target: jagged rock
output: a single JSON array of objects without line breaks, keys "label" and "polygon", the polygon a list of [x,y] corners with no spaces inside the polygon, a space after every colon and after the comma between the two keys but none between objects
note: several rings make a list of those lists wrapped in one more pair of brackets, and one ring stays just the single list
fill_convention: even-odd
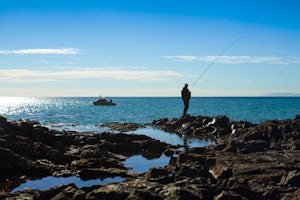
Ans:
[{"label": "jagged rock", "polygon": [[67,184],[69,185],[65,185],[53,188],[47,191],[42,192],[36,199],[47,199],[58,200],[65,199],[80,200],[84,200],[85,198],[86,192],[83,190],[79,189],[73,184]]},{"label": "jagged rock", "polygon": [[28,172],[28,175],[35,177],[43,177],[51,175],[51,171],[54,167],[54,164],[49,161],[45,159],[41,159],[43,160],[29,161],[28,164],[27,168]]},{"label": "jagged rock", "polygon": [[4,199],[8,197],[10,195],[8,193],[0,191],[0,199]]},{"label": "jagged rock", "polygon": [[300,171],[298,170],[294,170],[292,171],[288,171],[281,179],[280,183],[285,185],[289,185],[293,186],[300,187]]},{"label": "jagged rock", "polygon": [[39,199],[40,195],[40,192],[38,190],[26,189],[22,192],[18,192],[14,194],[13,194],[6,198],[6,200],[16,200],[14,199],[20,200],[24,200]]},{"label": "jagged rock", "polygon": [[[198,148],[185,148],[177,155],[177,148],[142,135],[115,133],[106,132],[101,134],[89,133],[64,132],[49,130],[33,122],[21,120],[8,122],[4,117],[0,118],[0,159],[1,177],[7,176],[5,180],[0,179],[0,186],[5,189],[1,196],[13,199],[23,198],[36,199],[173,199],[298,199],[300,195],[300,152],[299,148],[300,132],[300,121],[297,115],[295,119],[281,120],[270,120],[258,124],[242,121],[231,121],[225,116],[209,117],[197,116],[186,116],[181,118],[169,120],[165,118],[160,120],[153,121],[152,124],[162,129],[171,131],[177,134],[186,134],[201,137],[209,137],[215,141],[217,145]],[[50,175],[64,176],[65,175],[79,176],[84,179],[90,179],[120,176],[127,179],[119,183],[80,188],[72,184],[65,186],[61,186],[44,191],[32,190],[27,190],[13,194],[8,193],[16,182],[12,177],[28,177],[35,178]],[[161,168],[151,168],[147,173],[134,174],[124,167],[122,162],[128,157],[136,154],[151,158],[163,154],[171,156],[168,166]],[[24,182],[24,178],[17,178],[17,180]],[[5,174],[9,170],[10,174]]]},{"label": "jagged rock", "polygon": [[103,150],[100,145],[86,145],[83,147],[82,148],[80,152],[80,157],[83,158],[105,158],[107,154],[107,151]]},{"label": "jagged rock", "polygon": [[86,158],[88,159],[73,160],[71,163],[72,168],[75,169],[92,168],[97,168],[101,167],[110,168],[114,168],[125,169],[125,167],[121,163],[114,159],[110,158]]},{"label": "jagged rock", "polygon": [[199,116],[198,117],[186,115],[181,118],[177,119],[177,118],[170,120],[169,120],[165,118],[158,120],[152,122],[152,125],[169,132],[173,132],[178,134],[191,135],[197,136],[201,138],[207,138],[214,139],[217,137],[223,136],[229,134],[231,131],[230,127],[231,123],[227,117],[225,116],[219,116],[214,118]]},{"label": "jagged rock", "polygon": [[151,168],[146,174],[147,179],[150,181],[152,181],[164,184],[170,183],[174,181],[174,178],[170,172],[163,168]]},{"label": "jagged rock", "polygon": [[80,170],[79,174],[82,179],[85,180],[98,178],[102,179],[110,177],[114,177],[118,176],[123,177],[127,176],[127,171],[126,169],[114,168],[110,167],[110,168],[101,167],[99,168],[84,168]]},{"label": "jagged rock", "polygon": [[[69,184],[66,188],[59,193],[50,199],[54,200],[69,199],[74,199],[74,197],[76,193],[78,190],[78,188],[73,184]],[[78,199],[78,195],[76,195],[77,197]]]},{"label": "jagged rock", "polygon": [[97,125],[97,126],[111,129],[112,130],[123,132],[133,131],[139,128],[145,127],[146,126],[137,123],[133,123],[117,122],[109,122],[107,123]]},{"label": "jagged rock", "polygon": [[268,149],[269,145],[269,142],[268,142],[264,140],[253,140],[249,141],[245,143],[238,145],[241,147],[238,149],[239,153],[253,153],[263,151],[267,149]]},{"label": "jagged rock", "polygon": [[7,119],[5,117],[1,116],[0,117],[0,127],[5,127],[7,124]]},{"label": "jagged rock", "polygon": [[128,191],[124,190],[121,189],[123,188],[118,187],[118,185],[109,185],[105,187],[101,187],[90,192],[86,195],[86,199],[88,200],[99,199],[109,199],[122,200],[126,199],[129,195],[130,194]]},{"label": "jagged rock", "polygon": [[160,153],[160,154],[166,149],[168,145],[165,143],[161,142],[157,140],[147,140],[143,142],[142,141],[141,147],[143,151],[147,152],[156,153]]},{"label": "jagged rock", "polygon": [[219,195],[215,196],[214,200],[246,200],[249,198],[244,197],[239,194],[232,191],[222,191]]},{"label": "jagged rock", "polygon": [[7,148],[0,147],[0,161],[1,159],[0,166],[0,177],[2,176],[6,177],[8,176],[12,176],[23,172],[26,168],[27,164],[25,159],[19,155],[14,153],[13,151]]},{"label": "jagged rock", "polygon": [[32,130],[32,139],[36,141],[45,142],[43,143],[48,143],[47,139],[49,138],[45,137],[48,135],[49,131],[50,130],[46,127],[38,126],[37,127],[33,127]]}]

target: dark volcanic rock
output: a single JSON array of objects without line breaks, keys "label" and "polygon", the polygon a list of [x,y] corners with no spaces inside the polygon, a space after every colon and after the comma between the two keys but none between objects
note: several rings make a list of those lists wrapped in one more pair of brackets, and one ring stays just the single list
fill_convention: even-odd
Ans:
[{"label": "dark volcanic rock", "polygon": [[1,116],[0,117],[0,127],[6,127],[7,125],[7,119],[5,117]]},{"label": "dark volcanic rock", "polygon": [[123,177],[130,176],[128,175],[127,174],[127,170],[125,169],[115,168],[111,168],[113,167],[107,168],[102,167],[100,168],[85,168],[81,169],[79,173],[80,177],[84,180],[95,179],[99,178],[100,179],[104,179],[110,177],[114,177],[118,176]]},{"label": "dark volcanic rock", "polygon": [[23,157],[19,155],[14,153],[11,149],[0,147],[0,161],[1,159],[0,166],[0,177],[3,177],[12,176],[16,174],[22,173],[26,168],[26,161]]},{"label": "dark volcanic rock", "polygon": [[[255,199],[299,199],[300,195],[300,120],[298,114],[295,119],[281,120],[271,120],[256,124],[244,121],[231,121],[225,116],[209,117],[197,116],[187,116],[177,119],[169,120],[165,118],[153,121],[152,125],[174,133],[214,139],[217,145],[197,148],[187,148],[176,154],[178,150],[174,147],[142,135],[115,133],[108,132],[100,134],[52,131],[30,122],[7,122],[6,118],[0,117],[0,143],[4,146],[0,146],[0,159],[7,162],[0,162],[0,167],[3,171],[3,177],[8,170],[10,174],[4,179],[0,179],[0,186],[6,188],[0,197],[15,199],[136,199]],[[17,180],[24,181],[24,177],[70,174],[79,176],[84,179],[92,179],[119,176],[126,178],[123,182],[89,187],[79,188],[72,184],[65,186],[60,186],[46,191],[30,190],[13,194],[7,194],[12,187],[12,179],[23,174],[26,176]],[[167,167],[151,168],[148,172],[140,174],[129,173],[122,163],[127,157],[138,154],[147,157],[158,157],[163,153],[172,157]]]},{"label": "dark volcanic rock", "polygon": [[133,131],[139,128],[145,127],[146,126],[137,123],[133,123],[117,122],[107,122],[109,123],[100,124],[96,126],[112,129],[111,130],[119,131],[120,132],[124,132]]},{"label": "dark volcanic rock", "polygon": [[181,118],[169,120],[165,118],[158,120],[153,121],[151,125],[155,126],[165,131],[176,133],[182,135],[192,136],[196,136],[203,139],[218,140],[239,130],[245,131],[245,129],[255,126],[256,125],[249,122],[242,122],[244,121],[237,122],[233,122],[229,120],[226,116],[218,116],[213,118],[209,117],[200,116],[196,117],[187,115]]}]

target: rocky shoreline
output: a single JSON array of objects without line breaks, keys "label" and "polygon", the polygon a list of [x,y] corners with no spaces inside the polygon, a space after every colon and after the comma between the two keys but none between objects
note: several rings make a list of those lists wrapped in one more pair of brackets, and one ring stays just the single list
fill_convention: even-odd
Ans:
[{"label": "rocky shoreline", "polygon": [[[255,124],[244,121],[231,121],[225,116],[209,117],[197,116],[188,116],[170,120],[165,118],[153,121],[150,125],[157,127],[163,130],[188,137],[190,136],[214,140],[216,144],[207,147],[191,148],[186,147],[181,151],[178,146],[170,145],[143,135],[105,132],[101,133],[80,133],[72,131],[54,131],[42,126],[38,122],[29,120],[9,121],[0,115],[0,199],[220,199],[300,199],[300,115],[296,115],[295,119],[265,121],[259,124]],[[123,177],[123,182],[79,188],[72,184],[55,187],[45,191],[27,189],[21,192],[9,193],[12,189],[29,179],[39,179],[48,176],[62,177],[77,176],[83,180],[113,177]],[[152,168],[145,173],[134,173],[124,166],[123,161],[130,156],[139,155],[150,159],[159,157],[163,154],[171,158],[168,166]],[[121,132],[133,130],[144,125],[130,123],[110,123],[105,126]]]}]

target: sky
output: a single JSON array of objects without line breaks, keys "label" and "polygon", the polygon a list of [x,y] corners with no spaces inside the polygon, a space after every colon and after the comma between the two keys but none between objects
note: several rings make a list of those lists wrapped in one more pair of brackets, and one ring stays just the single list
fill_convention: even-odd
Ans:
[{"label": "sky", "polygon": [[185,83],[188,83],[193,96],[263,96],[267,94],[279,93],[300,94],[300,0],[211,0],[207,1],[201,0],[73,0],[0,0],[0,96],[118,96],[180,96],[180,91]]}]

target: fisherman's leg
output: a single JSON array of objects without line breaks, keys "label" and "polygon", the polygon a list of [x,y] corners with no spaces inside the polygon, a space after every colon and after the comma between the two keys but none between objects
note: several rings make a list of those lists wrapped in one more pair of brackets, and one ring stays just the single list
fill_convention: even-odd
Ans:
[{"label": "fisherman's leg", "polygon": [[185,108],[184,106],[183,115],[184,116],[185,116],[187,112],[186,106]]},{"label": "fisherman's leg", "polygon": [[189,102],[187,102],[186,107],[187,112],[189,108]]},{"label": "fisherman's leg", "polygon": [[184,108],[183,115],[184,117],[187,113],[187,111],[189,107],[189,103],[188,102],[184,102]]}]

